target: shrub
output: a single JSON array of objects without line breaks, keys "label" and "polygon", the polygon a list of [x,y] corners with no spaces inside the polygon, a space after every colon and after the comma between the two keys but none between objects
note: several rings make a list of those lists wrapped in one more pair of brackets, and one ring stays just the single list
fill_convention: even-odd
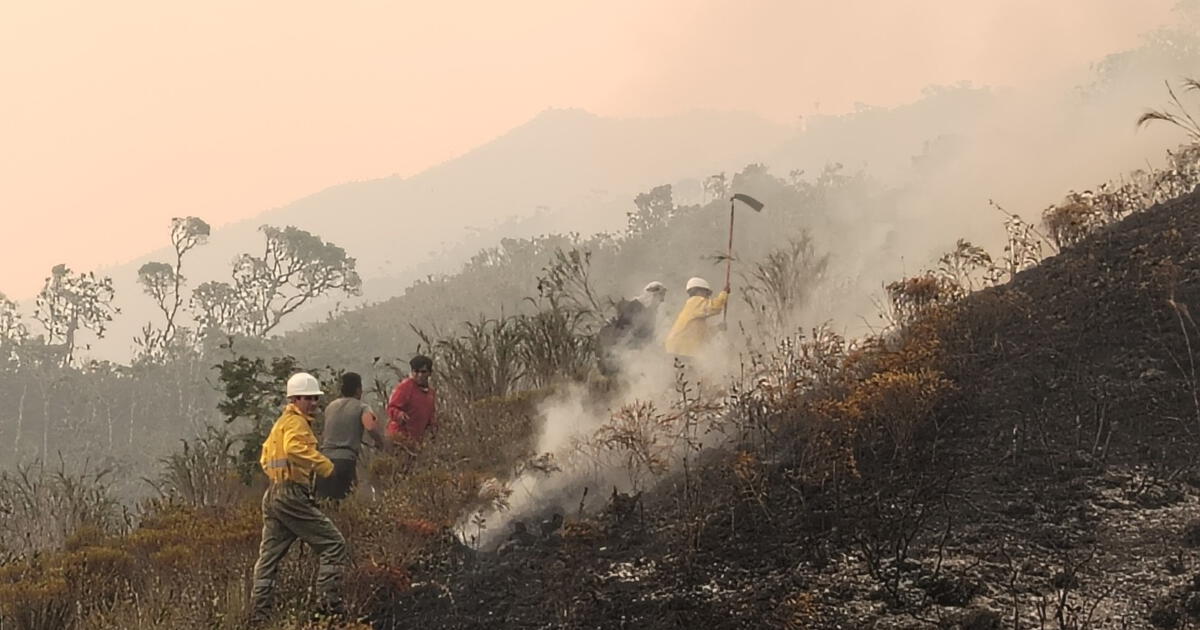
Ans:
[{"label": "shrub", "polygon": [[971,609],[960,614],[955,621],[955,628],[962,630],[1001,630],[1004,620],[1000,614],[994,611],[985,609]]},{"label": "shrub", "polygon": [[520,335],[519,351],[526,381],[529,387],[542,388],[564,381],[583,381],[593,363],[595,356],[594,340],[585,322],[588,316],[584,313],[544,305],[536,313],[518,318],[517,324]]},{"label": "shrub", "polygon": [[516,318],[502,315],[496,318],[481,318],[473,322],[465,322],[463,334],[442,336],[417,328],[413,328],[435,360],[438,370],[440,392],[462,404],[488,397],[508,395],[525,373],[520,360],[520,334]]},{"label": "shrub", "polygon": [[0,577],[0,613],[4,618],[12,620],[18,630],[65,630],[72,627],[74,621],[72,613],[74,609],[68,584],[61,576],[51,576],[34,578],[24,576],[12,581]]},{"label": "shrub", "polygon": [[480,319],[465,323],[461,334],[442,334],[436,330],[428,331],[414,326],[413,330],[440,366],[441,381],[451,398],[463,404],[490,397],[505,396],[520,388],[540,389],[562,381],[580,381],[585,378],[595,358],[593,334],[599,326],[602,310],[590,277],[591,254],[588,250],[555,248],[550,261],[537,278],[538,295],[524,300],[534,312]]},{"label": "shrub", "polygon": [[1080,200],[1072,200],[1062,205],[1053,205],[1043,211],[1042,220],[1056,246],[1060,249],[1078,242],[1084,238],[1103,223],[1105,218],[1098,209]]},{"label": "shrub", "polygon": [[150,480],[151,484],[163,499],[179,502],[195,507],[209,507],[231,504],[236,496],[242,493],[244,486],[241,482],[236,458],[231,452],[236,441],[224,428],[208,427],[206,434],[191,440],[182,440],[182,450],[159,460],[164,469],[157,480]]},{"label": "shrub", "polygon": [[79,531],[89,529],[107,533],[121,530],[127,523],[127,516],[110,493],[110,480],[113,470],[108,468],[93,469],[85,463],[81,472],[71,474],[61,460],[57,469],[48,469],[39,461],[17,467],[15,471],[0,472],[0,550],[7,550],[18,555],[27,555],[39,550],[59,548]]},{"label": "shrub", "polygon": [[666,472],[670,468],[672,440],[677,417],[671,414],[659,412],[652,402],[636,401],[621,407],[611,415],[610,421],[597,429],[591,441],[598,451],[612,453],[621,461],[621,467],[629,476],[630,487],[635,491],[645,489],[647,481]]},{"label": "shrub", "polygon": [[885,288],[888,294],[893,326],[901,327],[913,323],[921,316],[932,308],[948,304],[957,299],[960,294],[958,287],[931,272],[888,283]]},{"label": "shrub", "polygon": [[[891,446],[893,458],[902,456],[912,444],[913,436],[932,416],[941,400],[952,388],[952,383],[939,372],[926,368],[914,370],[885,371],[873,375],[853,390],[846,402],[850,420],[860,422],[886,437]],[[873,440],[867,440],[868,448],[874,448]]]},{"label": "shrub", "polygon": [[358,606],[369,609],[389,603],[391,597],[410,588],[412,583],[412,577],[408,570],[402,566],[383,564],[371,561],[360,564],[347,574],[344,585],[345,598]]},{"label": "shrub", "polygon": [[0,569],[0,615],[15,622],[20,629],[72,628],[81,612],[109,608],[141,578],[135,559],[127,550],[118,546],[82,546],[68,551],[44,554]]},{"label": "shrub", "polygon": [[816,595],[810,592],[801,591],[790,594],[778,605],[774,612],[778,625],[786,630],[801,630],[815,626],[814,622],[819,618],[819,609],[820,603]]},{"label": "shrub", "polygon": [[829,262],[829,254],[817,255],[810,236],[806,232],[789,240],[786,246],[770,251],[763,260],[753,263],[750,272],[744,279],[746,284],[743,298],[754,314],[760,329],[774,337],[794,328],[800,309],[806,306],[815,287],[822,281]]},{"label": "shrub", "polygon": [[1185,528],[1183,536],[1183,542],[1185,546],[1194,548],[1196,547],[1200,547],[1200,520],[1194,520],[1189,522]]},{"label": "shrub", "polygon": [[1183,612],[1174,598],[1167,596],[1162,596],[1151,607],[1148,618],[1150,622],[1154,627],[1159,628],[1169,629],[1178,627],[1184,617]]},{"label": "shrub", "polygon": [[953,389],[953,382],[942,372],[945,359],[941,334],[946,321],[952,319],[950,308],[928,304],[921,308],[912,323],[887,337],[871,337],[852,349],[836,343],[815,354],[822,359],[815,364],[804,363],[815,375],[812,385],[790,391],[776,402],[768,427],[778,440],[791,445],[793,473],[806,483],[836,482],[859,475],[862,455],[887,455],[890,460],[902,459],[914,442],[914,435],[935,420],[941,403]]}]

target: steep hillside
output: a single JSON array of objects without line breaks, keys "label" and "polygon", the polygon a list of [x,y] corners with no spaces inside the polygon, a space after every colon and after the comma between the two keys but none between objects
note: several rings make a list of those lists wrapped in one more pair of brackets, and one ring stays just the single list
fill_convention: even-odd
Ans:
[{"label": "steep hillside", "polygon": [[[968,294],[966,257],[887,285],[896,327],[852,344],[828,328],[776,336],[720,363],[728,378],[705,378],[710,366],[682,366],[651,350],[616,380],[592,373],[588,331],[562,327],[568,303],[477,326],[464,345],[437,345],[441,432],[421,449],[391,448],[370,455],[354,498],[328,509],[354,546],[355,565],[346,577],[348,606],[380,628],[595,628],[692,626],[718,628],[1102,628],[1183,627],[1200,606],[1200,474],[1191,456],[1200,438],[1195,340],[1200,334],[1189,308],[1200,298],[1200,191],[1180,196],[1200,180],[1193,146],[1178,154],[1174,169],[1153,174],[1156,193],[1180,198],[1145,210],[1134,186],[1126,205],[1063,206],[1068,217],[1118,207],[1133,212],[1047,259],[994,260],[973,269],[1008,281]],[[235,437],[218,432],[190,442],[166,461],[157,482],[163,495],[135,524],[107,497],[103,483],[30,468],[0,478],[5,537],[0,537],[0,616],[103,629],[244,626],[246,569],[254,561],[261,524],[255,482],[244,486],[239,460],[253,465],[259,439],[239,454]],[[21,409],[41,407],[46,417],[89,419],[11,441],[16,449],[57,444],[64,434],[110,449],[148,431],[171,433],[211,404],[187,395],[211,364],[199,356],[184,365],[70,380],[1,379]],[[691,207],[602,247],[594,261],[604,277],[620,283],[651,267],[674,287],[690,272],[728,216],[711,204]],[[871,187],[842,177],[819,183],[784,182],[752,167],[737,175],[776,211],[746,222],[745,237],[782,239],[806,226],[789,208],[852,208],[871,197]],[[509,243],[514,251],[485,253],[478,269],[418,286],[418,303],[438,301],[449,287],[495,309],[503,296],[494,285],[535,276],[557,239]],[[258,428],[275,419],[281,382],[295,369],[290,360],[259,363],[245,357],[227,363],[226,409]],[[343,348],[372,349],[371,330],[406,323],[376,309],[305,335],[329,357]],[[296,554],[288,562],[276,628],[302,627],[311,610],[312,557]],[[395,380],[387,366],[371,362],[371,399],[378,404]],[[846,297],[835,284],[805,299],[823,308]],[[809,287],[821,268],[799,263],[781,267]],[[861,218],[837,215],[813,232],[835,233]],[[180,396],[151,405],[137,394],[150,389]],[[63,498],[73,502],[62,524],[48,525]],[[327,380],[342,363],[321,364],[301,357]],[[90,417],[66,405],[101,400]],[[29,433],[20,414],[5,430]],[[663,257],[662,251],[691,251],[697,258]],[[983,256],[964,242],[957,253]]]},{"label": "steep hillside", "polygon": [[[1197,369],[1200,329],[1189,313],[1200,301],[1200,196],[1199,192],[1134,215],[1020,274],[1006,285],[974,294],[949,309],[927,312],[904,341],[876,361],[875,367],[915,360],[916,348],[934,348],[955,393],[941,401],[904,457],[858,447],[856,478],[842,483],[806,483],[804,449],[780,446],[778,458],[756,469],[712,455],[697,504],[681,503],[677,483],[666,483],[640,501],[616,501],[602,517],[569,521],[562,533],[519,538],[501,555],[448,549],[414,576],[414,585],[376,627],[484,628],[498,627],[579,628],[1107,628],[1190,627],[1200,610],[1200,474],[1193,455],[1200,442]],[[812,416],[782,414],[776,426],[815,421]],[[905,407],[892,405],[891,420],[899,421]],[[760,484],[738,484],[759,474]]]}]

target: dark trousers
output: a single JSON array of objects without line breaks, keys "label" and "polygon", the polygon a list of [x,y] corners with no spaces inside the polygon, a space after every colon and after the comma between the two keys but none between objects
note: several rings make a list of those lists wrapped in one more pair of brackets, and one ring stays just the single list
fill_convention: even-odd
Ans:
[{"label": "dark trousers", "polygon": [[316,584],[322,607],[326,612],[341,612],[343,608],[340,590],[342,574],[349,561],[345,540],[337,528],[317,507],[307,489],[296,483],[287,482],[270,485],[262,499],[263,529],[259,557],[255,565],[252,593],[252,620],[259,624],[269,618],[273,593],[280,564],[289,549],[296,540],[302,540],[318,554],[319,565]]},{"label": "dark trousers", "polygon": [[345,499],[351,492],[356,482],[356,461],[343,459],[331,459],[334,466],[334,471],[329,477],[323,478],[318,477],[315,481],[315,492],[317,497],[339,500]]}]

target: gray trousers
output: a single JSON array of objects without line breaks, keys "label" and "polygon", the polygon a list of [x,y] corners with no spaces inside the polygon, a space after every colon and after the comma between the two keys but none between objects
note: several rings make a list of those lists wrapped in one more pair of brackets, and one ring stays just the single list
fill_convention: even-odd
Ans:
[{"label": "gray trousers", "polygon": [[342,573],[350,561],[344,537],[328,517],[318,509],[309,490],[300,484],[288,482],[272,484],[262,498],[263,529],[259,556],[254,568],[252,595],[253,619],[266,620],[270,613],[272,596],[280,563],[295,540],[300,539],[318,554],[319,564],[316,586],[326,612],[336,613],[345,610],[340,593]]}]

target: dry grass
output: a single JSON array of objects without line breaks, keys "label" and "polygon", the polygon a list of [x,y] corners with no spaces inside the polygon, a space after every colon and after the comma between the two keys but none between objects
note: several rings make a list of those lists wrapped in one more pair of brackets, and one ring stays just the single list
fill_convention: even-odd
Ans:
[{"label": "dry grass", "polygon": [[[110,523],[112,516],[95,510],[97,504],[78,482],[63,474],[7,478],[14,497],[33,496],[10,504],[28,506],[50,519],[68,514],[54,535],[40,541],[42,552],[12,558],[0,568],[0,616],[22,630],[59,628],[152,629],[196,627],[242,628],[248,612],[249,573],[255,559],[261,528],[257,492],[239,485],[237,492],[225,493],[227,479],[235,474],[226,437],[212,435],[191,444],[178,456],[164,460],[163,498],[147,503],[140,523],[128,533]],[[530,392],[516,397],[486,399],[461,410],[438,440],[412,452],[403,467],[399,452],[377,455],[367,478],[371,486],[327,512],[352,543],[355,563],[346,576],[346,600],[353,613],[366,614],[409,586],[408,567],[442,544],[449,544],[449,531],[462,514],[478,507],[483,484],[499,475],[511,475],[513,463],[531,452],[533,413],[541,394]],[[298,626],[314,605],[310,589],[315,579],[315,561],[298,546],[285,563],[276,599],[281,603],[279,628]],[[39,522],[23,510],[17,514],[31,524]]]},{"label": "dry grass", "polygon": [[107,468],[94,468],[85,464],[80,472],[70,473],[65,463],[61,461],[51,469],[41,462],[18,466],[15,470],[0,472],[0,562],[6,557],[26,557],[40,550],[58,548],[79,531],[88,528],[108,532],[122,531],[128,525],[130,516],[111,495],[110,488],[113,471]]},{"label": "dry grass", "polygon": [[[696,451],[715,445],[728,448],[729,457],[716,459],[742,500],[753,502],[770,518],[769,479],[777,462],[784,461],[801,483],[837,487],[866,476],[869,466],[902,466],[922,444],[922,431],[935,431],[955,386],[948,374],[958,354],[985,340],[971,335],[987,329],[986,314],[1030,307],[1010,292],[989,291],[971,312],[959,311],[962,297],[1038,262],[1038,235],[1030,224],[1010,215],[1008,248],[998,264],[980,249],[962,241],[934,270],[887,285],[896,326],[880,335],[853,343],[823,328],[807,336],[778,337],[774,349],[750,357],[746,376],[725,390],[721,405],[696,395],[682,382],[680,401],[664,411],[644,401],[619,407],[590,443],[628,473],[631,487],[642,490],[669,472],[697,464]],[[141,523],[129,533],[103,493],[64,475],[0,476],[1,517],[34,526],[3,539],[6,550],[23,549],[0,568],[0,613],[20,629],[70,628],[86,618],[91,628],[238,627],[247,607],[247,574],[254,558],[261,524],[255,498],[229,489],[229,436],[210,435],[164,461],[166,471],[158,484],[167,499],[151,505]],[[328,511],[352,543],[356,563],[347,577],[347,602],[357,614],[374,610],[411,585],[410,567],[444,545],[456,544],[450,531],[495,498],[487,488],[517,475],[533,453],[537,406],[560,378],[579,379],[588,353],[588,316],[598,306],[587,285],[587,258],[562,255],[535,315],[477,320],[456,336],[424,336],[437,359],[444,394],[443,431],[435,442],[374,457],[366,477],[371,487]],[[1139,204],[1200,179],[1187,152],[1171,175],[1148,176],[1136,192],[1080,195],[1043,217],[1057,247],[1065,246]],[[761,266],[761,300],[785,308],[803,301],[804,282],[824,265],[795,244]],[[285,604],[278,627],[297,627],[311,601],[313,558],[294,553],[285,567],[279,598]],[[813,599],[797,592],[777,607],[777,619],[783,627],[804,627],[815,609]],[[591,544],[603,535],[592,522],[569,522],[563,536],[567,544]],[[51,549],[35,556],[18,543],[36,534],[38,549]],[[53,522],[35,520],[43,513],[56,515]]]},{"label": "dry grass", "polygon": [[157,479],[148,481],[163,498],[195,507],[211,507],[231,504],[240,496],[245,495],[245,486],[241,481],[238,465],[233,452],[237,440],[223,428],[209,427],[206,434],[190,441],[182,441],[181,450],[160,460],[163,471]]},{"label": "dry grass", "polygon": [[591,441],[597,454],[612,454],[622,470],[628,475],[630,488],[634,491],[645,490],[651,481],[671,469],[673,437],[676,432],[679,415],[660,412],[652,402],[636,401],[618,408],[611,416],[610,420],[597,430]]},{"label": "dry grass", "polygon": [[[1169,82],[1164,82],[1168,92],[1169,98],[1168,109],[1160,110],[1150,110],[1141,115],[1136,122],[1139,127],[1155,122],[1166,122],[1181,129],[1195,142],[1200,142],[1200,124],[1182,102]],[[1200,91],[1200,81],[1193,79],[1186,79],[1181,83],[1184,89],[1190,91]]]},{"label": "dry grass", "polygon": [[829,262],[829,254],[818,255],[809,236],[805,233],[790,240],[784,247],[771,251],[760,261],[754,262],[749,273],[744,276],[745,288],[742,295],[754,314],[761,331],[772,337],[777,337],[794,328],[802,308],[807,306],[813,292],[823,279]]}]

